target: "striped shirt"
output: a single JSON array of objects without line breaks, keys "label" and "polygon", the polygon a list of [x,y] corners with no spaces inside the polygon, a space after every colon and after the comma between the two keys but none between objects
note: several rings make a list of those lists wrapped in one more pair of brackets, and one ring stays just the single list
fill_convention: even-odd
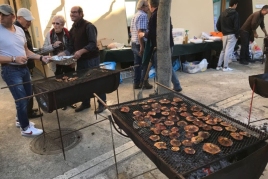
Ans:
[{"label": "striped shirt", "polygon": [[139,44],[138,35],[138,30],[145,30],[147,29],[148,21],[147,15],[144,11],[140,10],[138,10],[138,11],[134,16],[131,21],[131,27],[130,25],[131,35],[131,42],[134,43]]}]

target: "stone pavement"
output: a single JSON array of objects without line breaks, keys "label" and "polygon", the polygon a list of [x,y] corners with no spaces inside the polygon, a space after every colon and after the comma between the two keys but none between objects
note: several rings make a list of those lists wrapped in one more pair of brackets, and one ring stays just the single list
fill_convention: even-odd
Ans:
[{"label": "stone pavement", "polygon": [[[97,119],[93,113],[95,107],[76,113],[69,107],[66,111],[58,110],[62,128],[81,129],[82,139],[78,145],[66,152],[66,160],[63,159],[62,153],[51,155],[41,155],[34,153],[30,150],[30,143],[34,138],[21,137],[19,129],[15,125],[15,107],[13,99],[10,93],[7,89],[0,90],[1,101],[0,106],[1,117],[0,124],[0,179],[22,179],[30,178],[37,179],[50,178],[63,179],[67,178],[78,179],[111,179],[116,178],[116,173],[113,154],[113,146],[109,121],[104,119],[110,114],[107,109]],[[247,122],[251,95],[251,91],[248,81],[248,76],[263,73],[265,67],[258,62],[247,66],[243,66],[237,63],[229,64],[234,70],[230,72],[217,71],[213,69],[209,69],[205,72],[194,74],[189,74],[182,72],[177,72],[183,89],[182,94],[187,96],[208,106],[243,122]],[[143,179],[164,179],[166,178],[146,156],[143,152],[138,149],[131,140],[120,135],[112,128],[117,157],[119,178],[123,179],[128,178]],[[267,104],[267,99],[261,97],[255,94],[253,103],[252,120],[262,119],[268,117]],[[134,99],[132,87],[132,79],[124,79],[122,84],[119,87],[119,96],[120,102],[129,101]],[[58,128],[55,111],[51,113],[45,113],[43,118],[46,132],[57,129]],[[107,95],[108,105],[117,104],[116,92]],[[146,97],[154,90],[144,90],[143,96]],[[40,119],[33,119],[37,127],[41,127]],[[35,70],[34,79],[40,78],[39,72]],[[268,179],[268,173],[265,171],[261,179]],[[0,78],[0,88],[6,85]],[[84,128],[83,127],[94,123],[94,125]],[[135,90],[136,97],[139,90]]]}]

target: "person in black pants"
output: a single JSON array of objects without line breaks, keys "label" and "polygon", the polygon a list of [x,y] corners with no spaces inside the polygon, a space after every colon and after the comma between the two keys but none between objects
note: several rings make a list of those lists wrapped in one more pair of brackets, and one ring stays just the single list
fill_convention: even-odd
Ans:
[{"label": "person in black pants", "polygon": [[[32,40],[29,32],[28,29],[31,25],[31,22],[34,18],[29,10],[25,8],[20,8],[17,13],[17,20],[13,23],[16,25],[22,28],[25,34],[27,42],[27,46],[29,50],[33,52],[33,49]],[[28,104],[27,108],[28,114],[28,118],[35,118],[40,117],[44,114],[38,112],[38,109],[34,108],[36,109],[33,108],[34,101],[33,103],[33,98],[30,98]],[[35,66],[34,60],[30,59],[29,59],[27,63],[27,66],[32,76],[32,71]]]},{"label": "person in black pants", "polygon": [[256,29],[260,26],[265,35],[266,36],[267,36],[267,32],[265,28],[264,19],[264,17],[267,13],[268,15],[268,5],[264,5],[261,10],[253,13],[247,19],[240,29],[241,48],[240,53],[240,64],[247,65],[248,65],[249,62],[254,62],[254,61],[250,59],[249,50],[249,43],[250,41],[254,41],[254,38],[258,38],[258,33],[257,35]]}]

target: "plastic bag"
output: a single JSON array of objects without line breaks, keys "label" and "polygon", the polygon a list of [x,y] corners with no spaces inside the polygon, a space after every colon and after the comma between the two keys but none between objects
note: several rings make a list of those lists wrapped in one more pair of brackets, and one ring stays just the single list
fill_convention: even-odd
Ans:
[{"label": "plastic bag", "polygon": [[187,62],[187,60],[184,64],[183,62],[183,71],[189,73],[196,73],[202,71],[200,72],[206,71],[208,64],[207,60],[205,59],[204,58],[201,62],[197,61],[191,62]]},{"label": "plastic bag", "polygon": [[178,71],[180,68],[180,64],[179,59],[177,59],[174,61],[173,62],[172,64],[173,68],[174,71]]}]

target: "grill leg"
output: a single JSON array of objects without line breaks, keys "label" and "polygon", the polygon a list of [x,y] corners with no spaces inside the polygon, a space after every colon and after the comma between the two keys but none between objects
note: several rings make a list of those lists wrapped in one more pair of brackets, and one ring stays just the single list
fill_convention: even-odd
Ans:
[{"label": "grill leg", "polygon": [[64,160],[66,160],[65,151],[63,141],[61,130],[61,128],[59,118],[57,107],[56,97],[55,96],[55,92],[53,92],[53,97],[56,110],[57,119],[58,123],[60,136],[62,149],[63,154],[64,158]]},{"label": "grill leg", "polygon": [[116,178],[118,179],[119,174],[118,173],[118,168],[117,164],[116,155],[114,143],[113,133],[112,126],[112,122],[111,115],[109,115],[108,118],[110,122],[110,126],[112,141],[113,146],[114,158],[115,162],[116,172],[117,177]]},{"label": "grill leg", "polygon": [[253,100],[255,89],[255,83],[254,83],[252,92],[252,96],[250,106],[249,114],[248,125],[250,124],[250,120],[252,109]]}]

